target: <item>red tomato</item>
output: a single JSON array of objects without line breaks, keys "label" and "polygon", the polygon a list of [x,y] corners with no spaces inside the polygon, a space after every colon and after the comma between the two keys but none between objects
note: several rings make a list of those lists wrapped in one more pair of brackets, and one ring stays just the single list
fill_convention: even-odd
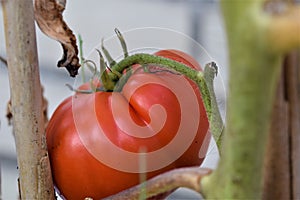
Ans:
[{"label": "red tomato", "polygon": [[[47,129],[47,141],[54,182],[60,194],[67,199],[83,199],[88,196],[97,199],[109,196],[140,183],[140,173],[146,173],[147,179],[161,173],[175,168],[200,165],[204,158],[209,140],[205,140],[208,130],[208,121],[199,91],[195,84],[183,76],[155,66],[149,66],[149,71],[145,71],[141,68],[135,70],[120,92],[98,92],[91,94],[83,94],[77,93],[63,101],[56,110],[50,120]],[[194,68],[201,68],[188,54],[175,50],[164,50],[156,53],[156,55],[167,57],[186,64]],[[86,83],[81,89],[88,89]]]},{"label": "red tomato", "polygon": [[160,56],[174,60],[178,62],[180,62],[194,69],[201,70],[201,66],[199,64],[194,58],[187,54],[181,51],[173,49],[172,50],[166,49],[168,50],[161,50],[155,53],[155,55]]}]

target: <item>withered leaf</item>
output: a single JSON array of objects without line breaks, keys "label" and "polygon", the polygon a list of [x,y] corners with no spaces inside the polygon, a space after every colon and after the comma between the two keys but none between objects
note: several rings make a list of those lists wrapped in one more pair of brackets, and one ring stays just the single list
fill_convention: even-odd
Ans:
[{"label": "withered leaf", "polygon": [[79,62],[78,53],[78,49],[76,43],[76,38],[71,30],[63,19],[62,13],[65,10],[66,0],[35,0],[34,6],[35,8],[35,17],[38,25],[42,31],[48,36],[60,42],[63,48],[63,55],[62,59],[58,62],[57,67],[66,67],[70,75],[70,76],[74,77],[78,74],[78,70],[80,66]]}]

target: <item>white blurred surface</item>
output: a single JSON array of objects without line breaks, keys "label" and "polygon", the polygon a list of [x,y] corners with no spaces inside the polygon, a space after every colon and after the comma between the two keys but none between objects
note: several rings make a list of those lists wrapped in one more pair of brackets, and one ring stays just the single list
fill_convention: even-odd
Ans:
[{"label": "white blurred surface", "polygon": [[[91,0],[89,1],[68,1],[66,10],[64,15],[67,22],[76,35],[80,33],[84,41],[84,51],[86,55],[98,45],[103,37],[106,38],[112,35],[114,28],[118,27],[121,31],[125,31],[136,28],[151,27],[160,27],[174,30],[187,35],[196,37],[212,58],[216,61],[219,66],[220,73],[226,84],[227,76],[226,72],[227,62],[225,50],[226,43],[221,19],[217,4],[207,3],[203,0],[199,4],[194,1],[171,1],[157,0],[153,1],[139,0]],[[62,50],[60,44],[50,39],[41,33],[37,27],[38,48],[41,76],[41,80],[45,90],[45,95],[49,102],[49,115],[51,115],[59,103],[71,93],[65,85],[66,83],[73,84],[74,80],[69,77],[66,69],[59,69],[55,66],[62,54]],[[11,127],[7,127],[7,121],[5,117],[6,111],[6,105],[9,99],[9,85],[6,67],[0,64],[0,84],[1,88],[0,93],[0,160],[2,176],[2,199],[17,199],[17,170],[15,150]],[[214,168],[217,164],[218,154],[214,145],[212,144],[207,157],[203,165]],[[3,23],[2,10],[0,10],[0,55],[5,57],[5,43]],[[179,192],[170,199],[197,199],[201,197],[192,193],[188,197],[186,193]],[[225,103],[224,94],[222,89],[217,88],[217,93],[220,93],[221,98],[219,100],[223,110]],[[190,44],[183,41],[175,40],[180,49],[189,48]],[[194,22],[195,16],[199,18],[199,21]]]}]

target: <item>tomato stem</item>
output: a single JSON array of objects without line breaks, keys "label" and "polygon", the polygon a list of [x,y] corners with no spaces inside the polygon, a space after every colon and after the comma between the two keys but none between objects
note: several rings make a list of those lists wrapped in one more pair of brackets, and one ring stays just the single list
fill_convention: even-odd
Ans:
[{"label": "tomato stem", "polygon": [[212,170],[207,168],[191,167],[185,168],[176,169],[166,172],[148,180],[148,181],[132,187],[126,190],[120,192],[111,196],[104,198],[104,200],[112,200],[135,199],[140,199],[141,193],[145,194],[141,197],[147,197],[144,199],[149,199],[152,197],[156,197],[157,195],[169,192],[181,187],[187,188],[193,190],[197,192],[201,192],[202,187],[199,183],[202,179],[212,173]]},{"label": "tomato stem", "polygon": [[82,82],[85,83],[86,81],[85,77],[85,73],[84,62],[85,60],[83,56],[83,42],[82,38],[80,34],[78,34],[79,50],[79,56],[81,68],[82,78]]},{"label": "tomato stem", "polygon": [[[217,66],[215,62],[207,63],[204,69],[204,78],[206,82],[206,84],[208,88],[211,102],[211,109],[212,111],[210,121],[210,128],[213,136],[216,142],[216,144],[219,150],[221,150],[222,140],[223,142],[224,130],[224,125],[220,112],[216,98],[216,96],[214,90],[213,81],[218,72],[218,70]],[[221,155],[221,151],[219,151],[220,153]]]}]

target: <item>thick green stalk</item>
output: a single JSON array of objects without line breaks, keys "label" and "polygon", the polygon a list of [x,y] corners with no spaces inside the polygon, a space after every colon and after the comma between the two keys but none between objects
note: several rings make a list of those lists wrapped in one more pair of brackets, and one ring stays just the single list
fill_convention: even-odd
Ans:
[{"label": "thick green stalk", "polygon": [[203,179],[203,194],[208,199],[214,198],[215,199],[261,199],[262,170],[267,134],[269,129],[271,108],[275,89],[279,74],[281,63],[281,57],[270,50],[267,42],[267,35],[266,33],[269,21],[262,11],[262,2],[258,0],[246,1],[227,1],[223,0],[222,4],[228,36],[228,42],[230,53],[230,72],[227,119],[223,149],[223,154],[216,171],[210,176]]}]

